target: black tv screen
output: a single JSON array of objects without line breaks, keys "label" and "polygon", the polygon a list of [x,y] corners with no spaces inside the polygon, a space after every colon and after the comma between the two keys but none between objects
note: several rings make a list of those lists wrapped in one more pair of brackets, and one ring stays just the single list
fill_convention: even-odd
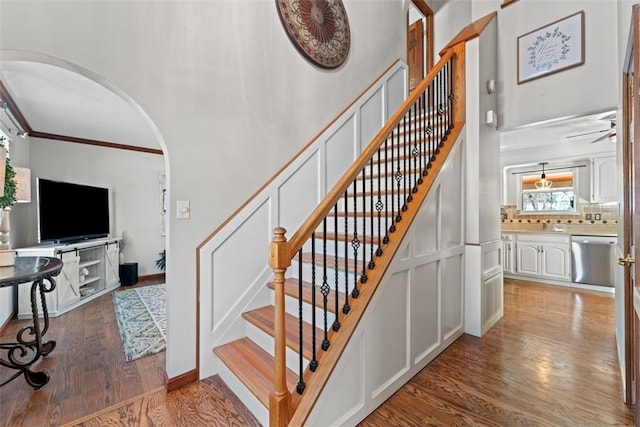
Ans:
[{"label": "black tv screen", "polygon": [[38,220],[39,242],[49,242],[64,243],[108,236],[110,231],[109,224],[109,189],[103,188],[38,178],[37,183],[38,207]]}]

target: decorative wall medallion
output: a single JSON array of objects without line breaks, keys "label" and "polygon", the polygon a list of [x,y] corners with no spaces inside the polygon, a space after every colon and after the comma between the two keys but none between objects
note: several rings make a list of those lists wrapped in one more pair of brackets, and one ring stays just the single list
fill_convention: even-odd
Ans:
[{"label": "decorative wall medallion", "polygon": [[350,46],[350,28],[345,8],[341,0],[276,0],[277,7],[279,15],[289,37],[302,54],[318,66],[329,69],[338,67],[344,63],[349,52]]}]

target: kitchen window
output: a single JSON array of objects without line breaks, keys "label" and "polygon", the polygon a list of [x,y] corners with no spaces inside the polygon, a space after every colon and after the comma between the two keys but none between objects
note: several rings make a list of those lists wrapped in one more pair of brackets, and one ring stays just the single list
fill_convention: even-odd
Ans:
[{"label": "kitchen window", "polygon": [[535,175],[529,173],[520,175],[519,184],[519,191],[518,208],[521,213],[577,213],[577,204],[576,171],[572,170],[560,170],[545,174],[536,173]]}]

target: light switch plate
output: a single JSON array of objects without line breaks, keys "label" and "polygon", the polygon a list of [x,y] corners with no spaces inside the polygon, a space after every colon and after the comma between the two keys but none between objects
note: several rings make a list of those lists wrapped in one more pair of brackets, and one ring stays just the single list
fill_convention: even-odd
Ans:
[{"label": "light switch plate", "polygon": [[592,220],[592,215],[591,213],[587,213],[586,215],[585,213],[585,219],[588,220]]},{"label": "light switch plate", "polygon": [[594,213],[594,220],[597,220],[598,221],[602,219],[601,216],[601,214],[600,213],[596,213],[595,215]]},{"label": "light switch plate", "polygon": [[176,218],[179,219],[189,219],[190,217],[190,202],[188,201],[177,201]]}]

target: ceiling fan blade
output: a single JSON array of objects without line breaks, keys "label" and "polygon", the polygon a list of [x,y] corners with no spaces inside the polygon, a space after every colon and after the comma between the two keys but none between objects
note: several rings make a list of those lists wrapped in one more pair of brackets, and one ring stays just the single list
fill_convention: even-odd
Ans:
[{"label": "ceiling fan blade", "polygon": [[616,134],[615,133],[615,132],[611,133],[609,133],[605,135],[603,135],[599,137],[592,141],[590,142],[593,143],[599,142],[605,140],[610,137]]},{"label": "ceiling fan blade", "polygon": [[577,134],[566,136],[566,138],[571,138],[589,135],[597,133],[608,132],[609,132],[610,129],[604,129],[602,130],[594,131],[578,134]]}]

